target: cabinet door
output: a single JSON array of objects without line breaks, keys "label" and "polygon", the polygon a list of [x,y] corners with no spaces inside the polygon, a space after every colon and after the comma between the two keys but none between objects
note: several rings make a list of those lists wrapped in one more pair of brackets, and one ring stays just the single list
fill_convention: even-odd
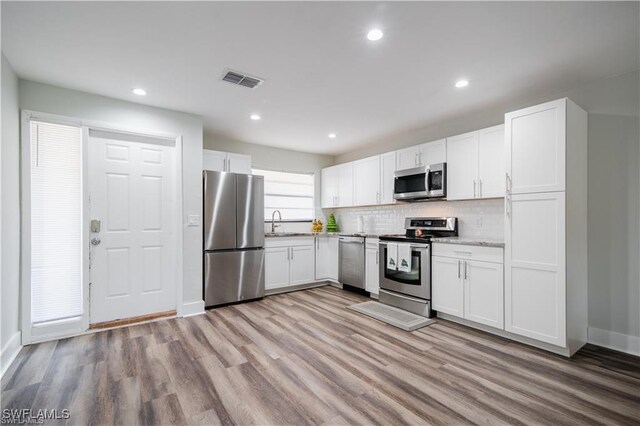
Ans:
[{"label": "cabinet door", "polygon": [[504,157],[505,159],[505,149],[504,126],[500,125],[479,131],[478,144],[478,168],[479,172],[478,195],[479,198],[493,198],[505,196],[505,175],[506,171]]},{"label": "cabinet door", "polygon": [[329,248],[329,255],[328,253],[329,261],[329,279],[336,281],[338,280],[339,266],[339,238],[335,237],[328,238]]},{"label": "cabinet door", "polygon": [[501,329],[504,329],[504,318],[503,295],[504,288],[503,273],[503,264],[486,262],[472,261],[464,261],[463,270],[463,274],[465,278],[464,285],[464,318],[476,322]]},{"label": "cabinet door", "polygon": [[289,247],[267,247],[265,250],[265,289],[283,288],[289,285]]},{"label": "cabinet door", "polygon": [[353,192],[354,176],[354,172],[353,174],[354,167],[353,163],[347,163],[338,166],[339,173],[338,174],[338,207],[344,207],[353,206],[354,202]]},{"label": "cabinet door", "polygon": [[462,272],[462,265],[463,261],[456,259],[432,256],[432,291],[433,289],[432,303],[435,310],[462,318],[464,314],[463,306],[464,302],[464,298]]},{"label": "cabinet door", "polygon": [[419,157],[421,161],[420,162],[423,166],[434,164],[443,163],[447,161],[446,148],[446,138],[441,140],[435,141],[423,144],[421,147],[421,152]]},{"label": "cabinet door", "polygon": [[371,157],[353,162],[353,173],[354,205],[358,206],[365,205],[374,205],[380,203],[380,181],[380,156]]},{"label": "cabinet door", "polygon": [[379,264],[378,249],[366,249],[365,262],[365,290],[369,292],[377,295],[379,292]]},{"label": "cabinet door", "polygon": [[251,156],[242,154],[228,153],[227,158],[228,171],[234,173],[247,174],[251,174]]},{"label": "cabinet door", "polygon": [[566,321],[565,212],[565,192],[550,193],[509,195],[505,202],[506,215],[505,222],[505,329],[510,332],[560,346],[566,347]]},{"label": "cabinet door", "polygon": [[206,148],[203,152],[203,170],[210,171],[225,171],[226,153],[212,150],[206,150]]},{"label": "cabinet door", "polygon": [[511,182],[511,193],[516,194],[561,191],[565,191],[566,112],[566,99],[561,99],[510,113],[505,114],[506,166]]},{"label": "cabinet door", "polygon": [[322,202],[322,208],[329,208],[337,206],[337,200],[338,194],[337,190],[339,170],[337,166],[322,169],[321,176]]},{"label": "cabinet door", "polygon": [[396,151],[397,170],[401,170],[413,168],[420,166],[419,159],[421,150],[421,146],[417,145]]},{"label": "cabinet door", "polygon": [[329,237],[316,237],[315,258],[315,280],[321,280],[328,279],[330,274],[329,267]]},{"label": "cabinet door", "polygon": [[290,285],[306,284],[315,281],[315,251],[313,245],[307,245],[305,246],[297,246],[291,247],[290,262]]},{"label": "cabinet door", "polygon": [[447,200],[471,199],[476,198],[478,181],[478,132],[472,132],[447,139]]},{"label": "cabinet door", "polygon": [[380,204],[391,204],[395,203],[395,199],[393,198],[394,188],[394,174],[396,170],[396,152],[389,152],[391,153],[382,154],[380,162],[380,175],[381,181],[380,185],[381,191],[380,200]]}]

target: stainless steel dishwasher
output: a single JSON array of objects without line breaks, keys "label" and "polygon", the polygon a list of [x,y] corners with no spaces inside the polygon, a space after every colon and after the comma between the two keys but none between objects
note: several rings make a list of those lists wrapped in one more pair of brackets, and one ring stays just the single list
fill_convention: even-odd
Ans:
[{"label": "stainless steel dishwasher", "polygon": [[361,289],[365,288],[365,237],[357,237],[341,236],[339,239],[339,272],[338,279],[341,284],[350,286]]}]

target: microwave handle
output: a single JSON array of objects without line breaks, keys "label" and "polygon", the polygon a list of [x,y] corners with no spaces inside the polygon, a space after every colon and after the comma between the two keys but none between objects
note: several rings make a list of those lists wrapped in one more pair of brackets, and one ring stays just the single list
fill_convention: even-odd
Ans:
[{"label": "microwave handle", "polygon": [[426,166],[425,171],[425,190],[428,194],[430,191],[430,166]]}]

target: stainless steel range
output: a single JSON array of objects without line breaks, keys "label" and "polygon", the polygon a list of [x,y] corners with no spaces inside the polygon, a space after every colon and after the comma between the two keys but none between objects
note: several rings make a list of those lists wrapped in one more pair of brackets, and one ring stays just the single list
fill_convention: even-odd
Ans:
[{"label": "stainless steel range", "polygon": [[[428,317],[432,317],[431,304],[431,237],[458,236],[458,222],[456,217],[441,217],[437,218],[423,217],[405,218],[405,235],[380,235],[379,252],[379,278],[380,286],[379,301],[414,313]],[[404,260],[401,265],[398,257]],[[401,252],[407,255],[397,255]]]}]

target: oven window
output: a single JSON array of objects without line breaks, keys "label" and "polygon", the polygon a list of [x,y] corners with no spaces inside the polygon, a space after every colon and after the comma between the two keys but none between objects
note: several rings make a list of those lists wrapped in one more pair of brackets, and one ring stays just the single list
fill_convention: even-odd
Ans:
[{"label": "oven window", "polygon": [[[412,251],[412,263],[410,272],[406,272],[395,270],[391,270],[385,267],[385,278],[401,283],[406,284],[419,286],[421,285],[420,262],[420,252],[416,251]],[[384,252],[385,265],[386,265],[387,255],[387,250],[385,247]]]},{"label": "oven window", "polygon": [[423,192],[426,190],[425,185],[425,175],[423,172],[422,174],[410,175],[411,176],[396,177],[394,185],[394,192],[398,194],[402,193],[406,193]]}]

